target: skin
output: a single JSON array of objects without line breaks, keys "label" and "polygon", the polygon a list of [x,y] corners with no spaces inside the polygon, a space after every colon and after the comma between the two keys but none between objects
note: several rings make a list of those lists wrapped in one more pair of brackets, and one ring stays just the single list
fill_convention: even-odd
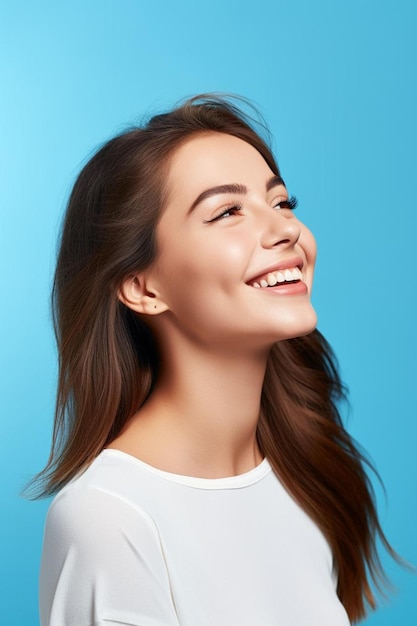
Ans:
[{"label": "skin", "polygon": [[[285,204],[288,194],[285,186],[278,181],[267,191],[274,175],[262,157],[252,146],[233,136],[215,133],[207,133],[190,139],[177,150],[172,159],[167,182],[168,202],[157,229],[158,257],[149,270],[126,279],[120,291],[120,300],[143,317],[154,331],[161,351],[163,365],[160,377],[150,398],[109,447],[121,450],[165,471],[205,478],[214,478],[237,475],[250,470],[263,460],[255,440],[262,386],[269,350],[276,341],[307,334],[315,328],[316,316],[310,300],[316,249],[314,237]],[[253,279],[268,270],[287,264],[301,266],[302,281],[298,286],[258,289],[253,286]],[[217,186],[235,183],[246,187],[246,193],[219,193],[206,198],[190,209],[202,192]]]}]

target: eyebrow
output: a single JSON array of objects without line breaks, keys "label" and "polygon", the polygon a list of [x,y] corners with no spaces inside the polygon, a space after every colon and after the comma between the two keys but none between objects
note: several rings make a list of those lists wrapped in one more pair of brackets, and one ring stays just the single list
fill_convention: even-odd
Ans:
[{"label": "eyebrow", "polygon": [[[234,194],[245,195],[248,191],[246,185],[235,183],[231,183],[212,187],[202,192],[193,202],[188,212],[191,213],[200,203],[209,198],[216,195],[229,193]],[[275,175],[267,181],[266,187],[266,191],[270,191],[274,186],[285,185],[284,181],[280,175]]]}]

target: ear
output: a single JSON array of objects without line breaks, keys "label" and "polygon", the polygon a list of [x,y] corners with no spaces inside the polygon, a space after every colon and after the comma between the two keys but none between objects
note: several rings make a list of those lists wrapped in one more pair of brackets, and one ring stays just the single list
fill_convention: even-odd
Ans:
[{"label": "ear", "polygon": [[147,285],[145,274],[136,274],[124,280],[119,290],[118,295],[119,299],[130,309],[138,313],[149,315],[157,315],[168,310],[168,306],[163,300],[157,290]]}]

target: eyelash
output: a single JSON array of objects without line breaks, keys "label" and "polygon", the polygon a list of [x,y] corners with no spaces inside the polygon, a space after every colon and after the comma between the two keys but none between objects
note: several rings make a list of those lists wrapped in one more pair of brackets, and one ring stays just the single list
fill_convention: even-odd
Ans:
[{"label": "eyelash", "polygon": [[[228,213],[234,211],[238,212],[242,210],[243,206],[240,204],[235,204],[228,207],[222,211],[219,215],[215,217],[210,220],[205,220],[205,223],[212,223],[226,217]],[[298,202],[296,196],[291,196],[290,198],[281,201],[276,204],[273,208],[279,207],[280,209],[284,209],[295,210],[297,206]]]}]

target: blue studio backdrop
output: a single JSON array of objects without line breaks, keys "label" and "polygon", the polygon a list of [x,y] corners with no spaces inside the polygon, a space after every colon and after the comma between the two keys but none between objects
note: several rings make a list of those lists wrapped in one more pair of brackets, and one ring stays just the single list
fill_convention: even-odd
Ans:
[{"label": "blue studio backdrop", "polygon": [[[70,186],[86,157],[104,140],[144,115],[161,110],[183,97],[206,91],[234,92],[252,99],[265,115],[275,139],[274,148],[290,192],[299,196],[299,216],[316,234],[319,252],[314,294],[320,329],[335,347],[351,396],[348,429],[364,447],[384,481],[387,496],[374,478],[382,524],[396,551],[417,565],[416,446],[416,281],[415,277],[416,221],[416,3],[411,0],[260,0],[251,3],[244,0],[164,0],[36,0],[0,1],[0,79],[1,337],[1,556],[0,561],[1,623],[10,626],[37,625],[37,581],[43,526],[48,501],[29,502],[18,495],[25,482],[45,464],[50,444],[56,373],[56,357],[48,303],[59,227]],[[379,610],[365,621],[371,626],[417,623],[417,577],[382,556],[397,590]]]}]

